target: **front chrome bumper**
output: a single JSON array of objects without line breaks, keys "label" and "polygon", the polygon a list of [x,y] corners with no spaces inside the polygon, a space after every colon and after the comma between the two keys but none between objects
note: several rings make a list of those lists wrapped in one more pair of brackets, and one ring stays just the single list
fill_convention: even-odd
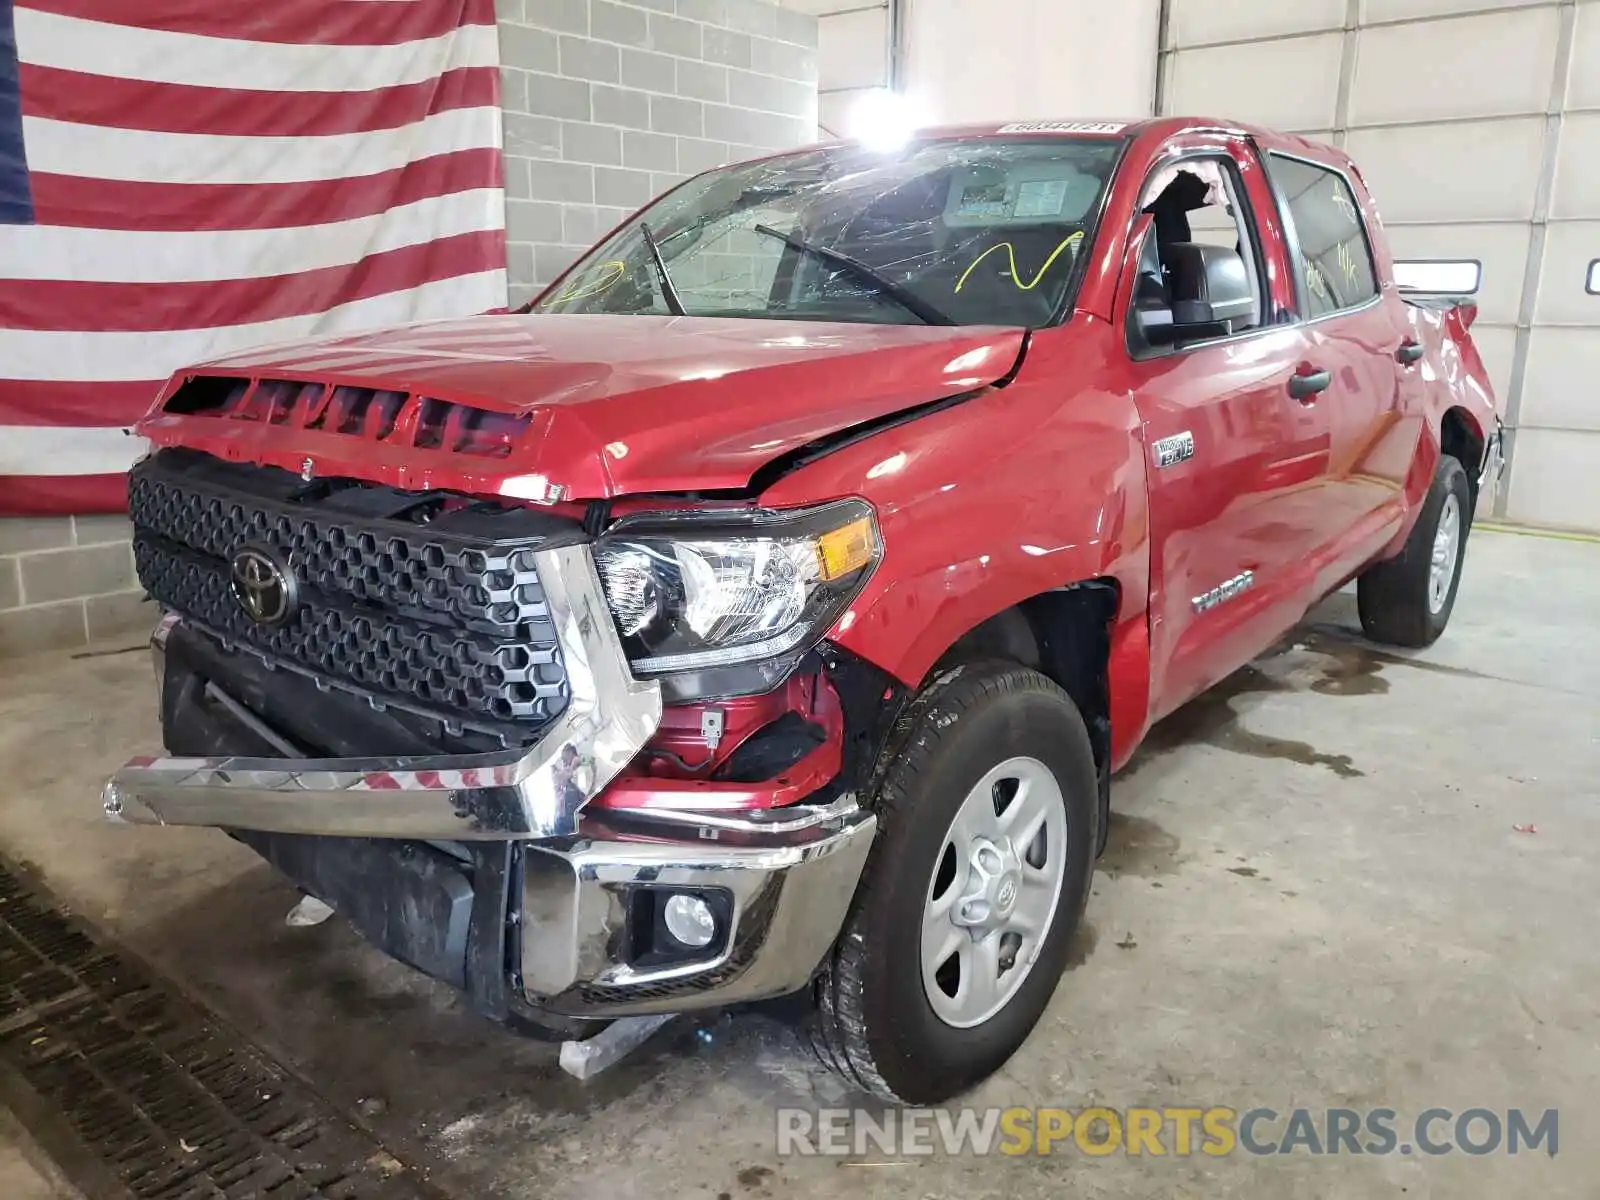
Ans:
[{"label": "front chrome bumper", "polygon": [[[876,819],[847,794],[831,804],[764,811],[741,816],[683,813],[654,818],[653,840],[587,839],[559,847],[531,843],[524,858],[521,915],[521,991],[529,1004],[568,1016],[615,1017],[714,1007],[787,994],[805,986],[843,925],[875,834]],[[729,920],[709,958],[654,967],[631,964],[626,957],[632,894],[639,888],[721,895],[726,901]]]},{"label": "front chrome bumper", "polygon": [[[652,736],[661,721],[660,685],[633,677],[611,617],[587,546],[538,551],[535,561],[566,666],[571,695],[566,709],[532,748],[481,755],[370,759],[135,758],[108,782],[102,799],[107,816],[130,823],[210,826],[289,833],[458,840],[498,840],[569,835],[576,831],[578,810],[606,787]],[[153,640],[159,664],[167,618]]]},{"label": "front chrome bumper", "polygon": [[1505,466],[1504,437],[1504,426],[1500,418],[1496,417],[1494,430],[1488,437],[1478,482],[1478,489],[1480,494],[1500,480]]},{"label": "front chrome bumper", "polygon": [[[473,932],[444,942],[508,939],[512,992],[535,1011],[599,1018],[710,1007],[786,994],[805,985],[844,922],[874,836],[876,821],[848,793],[826,804],[794,804],[753,812],[700,812],[675,809],[579,815],[654,735],[663,714],[659,684],[634,679],[586,546],[538,552],[537,567],[566,667],[572,697],[566,709],[533,747],[515,752],[474,756],[315,760],[302,758],[136,758],[117,772],[103,791],[106,815],[126,823],[212,826],[262,835],[309,835],[324,847],[344,838],[402,839],[407,842],[517,842],[506,851],[521,862],[520,891],[506,895],[502,907],[472,904]],[[715,896],[723,917],[717,939],[704,956],[665,963],[637,955],[629,918],[642,890]],[[167,644],[181,618],[168,615],[151,638],[159,679],[164,679]],[[234,702],[234,715],[274,745],[282,740]],[[360,887],[366,899],[397,883],[372,877],[337,885]],[[362,929],[381,944],[381,928]],[[340,908],[338,894],[321,897]]]}]

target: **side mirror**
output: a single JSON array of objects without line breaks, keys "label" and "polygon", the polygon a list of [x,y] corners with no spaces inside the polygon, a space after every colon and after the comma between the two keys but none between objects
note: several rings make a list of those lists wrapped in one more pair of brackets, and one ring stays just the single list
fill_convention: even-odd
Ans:
[{"label": "side mirror", "polygon": [[1133,319],[1136,330],[1146,344],[1152,347],[1170,345],[1177,339],[1172,310],[1163,304],[1147,307],[1138,307],[1133,310]]},{"label": "side mirror", "polygon": [[1195,243],[1176,243],[1165,249],[1167,287],[1171,294],[1171,308],[1139,306],[1135,312],[1135,320],[1141,333],[1151,345],[1231,335],[1241,324],[1256,318],[1256,302],[1243,258],[1233,249]]}]

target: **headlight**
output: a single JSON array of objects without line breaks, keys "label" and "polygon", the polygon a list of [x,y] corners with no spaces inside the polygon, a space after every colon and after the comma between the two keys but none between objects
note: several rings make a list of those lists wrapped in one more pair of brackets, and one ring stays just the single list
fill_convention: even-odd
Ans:
[{"label": "headlight", "polygon": [[871,509],[860,501],[842,501],[803,510],[648,514],[618,522],[596,546],[597,567],[633,667],[640,674],[704,671],[761,660],[794,660],[821,636],[860,590],[880,556],[880,544]]}]

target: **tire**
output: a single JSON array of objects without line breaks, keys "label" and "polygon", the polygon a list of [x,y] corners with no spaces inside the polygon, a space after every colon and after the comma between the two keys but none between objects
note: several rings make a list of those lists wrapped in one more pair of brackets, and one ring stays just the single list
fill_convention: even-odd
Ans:
[{"label": "tire", "polygon": [[[1087,901],[1097,839],[1098,802],[1095,763],[1082,717],[1067,694],[1038,672],[1007,662],[979,661],[942,673],[918,695],[899,723],[870,801],[879,829],[843,931],[820,976],[812,1042],[823,1061],[857,1087],[885,1099],[916,1105],[939,1103],[987,1078],[1016,1052],[1041,1016],[1065,967],[1072,938]],[[1038,820],[1045,835],[1018,848],[1003,833],[1004,857],[987,856],[974,838],[957,845],[952,824],[960,814],[962,836],[972,828],[998,828],[1021,837]],[[956,941],[954,976],[945,964],[930,982],[924,979],[924,936],[924,916],[949,902],[945,917],[931,920],[935,941]],[[985,910],[997,922],[1028,917],[1041,931],[1029,941],[995,927],[984,937],[956,924],[957,908],[964,918]],[[978,1011],[983,958],[997,946],[987,965],[1000,971],[991,1015]],[[966,992],[949,982],[967,967],[972,962],[974,989]],[[972,898],[976,880],[987,880],[994,906]],[[974,863],[1005,868],[980,875]],[[952,1018],[975,1015],[981,1019],[958,1026]],[[932,988],[939,988],[941,1011],[936,1011]],[[1039,883],[1059,871],[1057,883]]]},{"label": "tire", "polygon": [[[1458,459],[1442,455],[1415,524],[1399,556],[1370,566],[1358,579],[1358,610],[1365,635],[1375,641],[1406,647],[1426,647],[1438,639],[1448,623],[1456,599],[1473,511],[1467,473]],[[1451,573],[1443,582],[1435,573],[1435,555],[1443,556]],[[1454,520],[1454,541],[1440,531]]]}]

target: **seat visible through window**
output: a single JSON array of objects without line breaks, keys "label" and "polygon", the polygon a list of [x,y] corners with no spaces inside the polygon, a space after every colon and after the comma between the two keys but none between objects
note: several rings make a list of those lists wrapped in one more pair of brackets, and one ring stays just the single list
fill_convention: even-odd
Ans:
[{"label": "seat visible through window", "polygon": [[1183,252],[1182,248],[1196,245],[1229,249],[1240,255],[1256,301],[1250,315],[1234,322],[1235,333],[1260,326],[1264,306],[1253,248],[1243,224],[1233,168],[1220,160],[1207,158],[1182,162],[1158,172],[1146,186],[1144,211],[1153,216],[1154,236],[1151,240],[1168,306],[1175,299],[1195,298],[1198,281],[1176,279],[1175,274],[1191,269],[1204,258]]}]

